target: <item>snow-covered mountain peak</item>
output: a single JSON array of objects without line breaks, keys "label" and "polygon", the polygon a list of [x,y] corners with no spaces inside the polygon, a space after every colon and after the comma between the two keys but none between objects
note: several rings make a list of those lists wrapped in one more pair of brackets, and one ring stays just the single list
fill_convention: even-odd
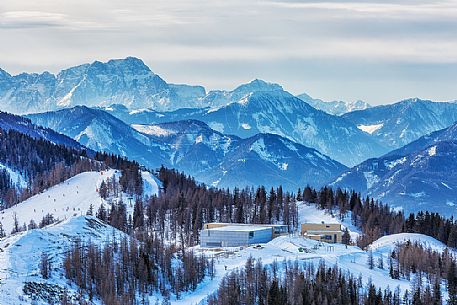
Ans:
[{"label": "snow-covered mountain peak", "polygon": [[344,101],[331,101],[329,102],[318,99],[313,98],[306,93],[299,94],[297,97],[306,103],[317,109],[321,110],[327,113],[340,116],[346,113],[359,110],[363,110],[371,107],[371,105],[361,100],[351,101],[348,102]]},{"label": "snow-covered mountain peak", "polygon": [[155,75],[146,64],[140,59],[133,57],[128,57],[124,59],[112,59],[105,63],[99,61],[95,61],[91,64],[90,64],[88,68],[88,72],[97,72],[95,73],[105,72],[117,74],[148,74]]},{"label": "snow-covered mountain peak", "polygon": [[309,101],[315,100],[314,99],[314,98],[310,96],[310,95],[305,92],[302,93],[296,96],[306,102]]},{"label": "snow-covered mountain peak", "polygon": [[343,115],[344,118],[359,126],[381,126],[371,134],[385,145],[394,149],[398,148],[411,142],[431,132],[445,128],[457,121],[457,104],[445,102],[435,102],[418,98],[409,98],[393,104],[377,106],[363,110],[351,112]]},{"label": "snow-covered mountain peak", "polygon": [[283,88],[279,84],[267,82],[263,80],[257,79],[255,79],[250,82],[239,86],[235,89],[232,91],[238,93],[244,92],[243,93],[255,92],[260,91],[283,91]]},{"label": "snow-covered mountain peak", "polygon": [[[402,100],[396,104],[400,105],[398,106],[409,107],[417,107],[417,104],[425,105],[429,103],[433,103],[432,101],[418,98],[419,97],[413,97],[415,98],[410,98]],[[395,105],[394,103],[393,105]]]}]

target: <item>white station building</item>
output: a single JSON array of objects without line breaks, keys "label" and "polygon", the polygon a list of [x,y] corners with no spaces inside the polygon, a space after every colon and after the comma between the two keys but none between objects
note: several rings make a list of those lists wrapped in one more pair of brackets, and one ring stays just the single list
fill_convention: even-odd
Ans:
[{"label": "white station building", "polygon": [[288,230],[286,225],[254,225],[240,224],[218,223],[204,224],[204,228],[200,233],[200,242],[202,247],[232,247],[247,246],[253,244],[266,243],[270,241],[275,237],[282,234],[287,234]]}]

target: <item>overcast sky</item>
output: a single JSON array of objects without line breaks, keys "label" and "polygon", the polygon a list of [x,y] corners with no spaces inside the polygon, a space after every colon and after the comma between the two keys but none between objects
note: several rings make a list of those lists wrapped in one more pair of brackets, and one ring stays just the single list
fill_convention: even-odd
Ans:
[{"label": "overcast sky", "polygon": [[287,90],[297,94],[303,92],[325,100],[353,100],[362,99],[373,104],[389,103],[410,97],[419,97],[437,100],[457,100],[457,1],[386,0],[318,1],[296,0],[83,0],[0,0],[0,67],[11,73],[51,71],[55,73],[63,68],[87,62],[134,56],[143,59],[148,66],[168,82],[204,85],[208,89],[232,89],[239,84],[258,78],[279,83]]}]

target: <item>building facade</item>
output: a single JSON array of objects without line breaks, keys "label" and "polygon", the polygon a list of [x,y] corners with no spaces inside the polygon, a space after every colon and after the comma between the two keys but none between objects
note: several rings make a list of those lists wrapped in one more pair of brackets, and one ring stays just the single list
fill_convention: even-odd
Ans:
[{"label": "building facade", "polygon": [[305,223],[301,225],[301,233],[304,237],[315,240],[323,242],[332,243],[342,243],[342,233],[343,235],[341,224],[336,223],[330,224],[322,222],[323,223]]},{"label": "building facade", "polygon": [[287,234],[287,226],[279,225],[257,225],[241,224],[219,223],[209,223],[204,225],[204,229],[200,233],[200,243],[202,247],[232,247],[247,246],[252,244],[265,243],[269,242],[278,235]]}]

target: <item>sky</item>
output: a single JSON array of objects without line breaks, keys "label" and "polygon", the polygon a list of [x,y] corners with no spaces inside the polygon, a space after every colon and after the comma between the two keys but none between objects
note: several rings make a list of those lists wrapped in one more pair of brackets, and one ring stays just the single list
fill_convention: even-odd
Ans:
[{"label": "sky", "polygon": [[287,90],[295,94],[306,92],[313,97],[325,100],[364,100],[374,105],[390,103],[411,97],[418,97],[440,101],[457,100],[457,1],[387,0],[330,0],[326,1],[300,0],[26,0],[0,0],[0,67],[11,73],[50,71],[56,73],[61,69],[88,62],[133,56],[141,58],[152,70],[168,82],[204,85],[208,89],[233,89],[239,84],[258,78],[281,84]]}]

